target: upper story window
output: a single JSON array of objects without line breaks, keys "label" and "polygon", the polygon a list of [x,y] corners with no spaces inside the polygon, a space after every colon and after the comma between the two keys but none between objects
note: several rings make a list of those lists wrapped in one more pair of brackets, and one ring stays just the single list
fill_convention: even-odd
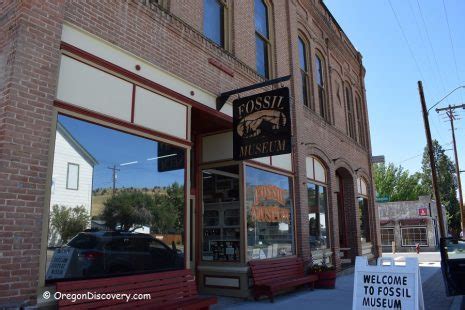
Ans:
[{"label": "upper story window", "polygon": [[270,66],[269,62],[270,46],[269,23],[269,16],[268,7],[266,3],[262,0],[255,0],[254,4],[255,22],[256,49],[256,68],[258,73],[265,78],[269,78],[270,74]]},{"label": "upper story window", "polygon": [[345,89],[346,104],[348,125],[348,133],[350,137],[355,139],[356,138],[355,127],[355,114],[353,104],[353,100],[352,91],[349,85]]},{"label": "upper story window", "polygon": [[323,118],[327,119],[329,115],[328,114],[326,103],[325,86],[325,76],[324,63],[322,59],[319,55],[315,55],[316,76],[316,80],[318,89],[318,100],[319,104],[320,114]]},{"label": "upper story window", "polygon": [[301,37],[298,38],[299,60],[299,64],[301,76],[302,90],[302,94],[303,102],[305,106],[310,107],[309,93],[308,90],[309,80],[308,71],[307,50],[306,45],[304,41]]},{"label": "upper story window", "polygon": [[365,124],[362,106],[362,103],[360,98],[357,94],[356,99],[357,119],[357,126],[359,134],[358,136],[360,144],[365,147],[367,146],[367,140],[365,128]]},{"label": "upper story window", "polygon": [[219,0],[204,0],[204,22],[203,27],[205,36],[220,46],[225,48],[225,6],[223,1]]}]

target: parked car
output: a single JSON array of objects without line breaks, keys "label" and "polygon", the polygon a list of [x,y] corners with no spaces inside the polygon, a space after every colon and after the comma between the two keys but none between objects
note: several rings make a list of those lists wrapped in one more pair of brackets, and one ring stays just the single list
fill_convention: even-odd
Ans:
[{"label": "parked car", "polygon": [[440,242],[441,260],[441,267],[446,287],[446,292],[447,296],[465,295],[465,240],[454,238],[441,238]]},{"label": "parked car", "polygon": [[[56,253],[52,259],[52,264],[59,259],[60,254],[66,256],[69,263],[62,265],[65,270],[61,270],[61,277],[68,278],[82,278],[141,272],[156,272],[168,270],[180,269],[184,268],[184,255],[173,247],[171,248],[161,241],[147,234],[113,231],[109,232],[101,231],[86,231],[78,234]],[[58,277],[49,276],[53,279]],[[52,274],[53,270],[47,273]],[[60,261],[65,261],[62,257]]]}]

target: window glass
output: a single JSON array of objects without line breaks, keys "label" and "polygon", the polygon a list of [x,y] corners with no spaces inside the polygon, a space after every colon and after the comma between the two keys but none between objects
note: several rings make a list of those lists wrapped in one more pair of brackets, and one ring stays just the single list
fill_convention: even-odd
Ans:
[{"label": "window glass", "polygon": [[[46,280],[104,277],[109,275],[164,271],[184,268],[184,195],[184,150],[176,147],[62,115],[58,115],[52,176],[55,189],[51,195],[49,228],[46,271]],[[74,173],[67,173],[68,160],[79,165],[79,188],[71,193],[65,190],[66,184]],[[160,245],[152,248],[151,243]]]},{"label": "window glass", "polygon": [[300,69],[307,71],[307,66],[306,51],[305,44],[301,38],[299,36],[298,41],[299,55],[299,59]]},{"label": "window glass", "polygon": [[323,67],[321,59],[317,56],[315,58],[317,77],[316,75],[316,81],[318,85],[323,87],[324,83],[323,72]]},{"label": "window glass", "polygon": [[68,163],[67,178],[66,187],[67,189],[78,190],[79,182],[79,166],[78,164]]},{"label": "window glass", "polygon": [[204,34],[210,39],[220,46],[224,46],[224,8],[222,3],[218,0],[204,0]]},{"label": "window glass", "polygon": [[268,38],[268,18],[267,7],[263,0],[255,0],[254,4],[255,22],[255,28],[258,33],[260,33],[263,37]]},{"label": "window glass", "polygon": [[403,246],[416,246],[417,243],[421,246],[428,246],[427,233],[426,227],[408,227],[406,228],[401,228],[402,247]]},{"label": "window glass", "polygon": [[392,242],[395,241],[394,236],[394,228],[381,228],[381,242],[382,246],[392,246]]},{"label": "window glass", "polygon": [[248,166],[246,168],[246,199],[247,221],[247,254],[248,260],[280,257],[294,254],[293,215],[293,209],[291,197],[291,178]]},{"label": "window glass", "polygon": [[206,261],[233,262],[240,260],[240,210],[239,187],[239,169],[238,165],[230,166],[204,170],[202,174],[203,182],[203,236],[202,259]]},{"label": "window glass", "polygon": [[358,198],[359,209],[360,223],[360,227],[361,241],[364,242],[370,242],[369,218],[368,211],[368,199],[363,197]]},{"label": "window glass", "polygon": [[263,39],[260,36],[256,35],[256,59],[257,71],[260,75],[264,77],[268,77],[268,55],[267,42]]},{"label": "window glass", "polygon": [[309,219],[310,249],[324,249],[329,247],[328,230],[327,198],[326,187],[311,183],[307,184],[308,195]]}]

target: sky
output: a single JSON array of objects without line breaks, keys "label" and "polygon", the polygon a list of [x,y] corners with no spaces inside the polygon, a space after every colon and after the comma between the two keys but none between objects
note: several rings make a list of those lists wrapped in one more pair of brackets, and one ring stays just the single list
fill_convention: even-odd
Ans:
[{"label": "sky", "polygon": [[[465,0],[323,0],[355,47],[361,52],[366,70],[365,82],[369,115],[372,147],[373,155],[385,155],[386,161],[401,165],[412,173],[420,170],[422,154],[426,141],[417,84],[418,79],[423,81],[427,106],[430,107],[458,86],[465,84]],[[438,140],[445,149],[452,149],[452,140],[449,120],[443,115],[439,115],[432,109],[429,115],[432,138]],[[456,110],[458,117],[455,126],[460,168],[465,171],[465,126],[464,122],[465,110]],[[459,89],[437,106],[441,107],[465,103],[465,89]],[[453,150],[446,151],[453,161]]]},{"label": "sky", "polygon": [[158,148],[159,142],[128,134],[71,118],[66,116],[61,115],[57,118],[71,134],[98,162],[94,167],[93,180],[93,189],[102,188],[111,188],[113,179],[112,172],[109,168],[114,166],[118,169],[116,177],[116,188],[131,187],[141,188],[143,187],[152,188],[156,186],[164,187],[176,182],[183,185],[184,181],[184,169],[175,170],[160,172],[158,169],[158,160],[168,160],[180,155],[163,153],[159,156],[170,156],[159,159]]}]

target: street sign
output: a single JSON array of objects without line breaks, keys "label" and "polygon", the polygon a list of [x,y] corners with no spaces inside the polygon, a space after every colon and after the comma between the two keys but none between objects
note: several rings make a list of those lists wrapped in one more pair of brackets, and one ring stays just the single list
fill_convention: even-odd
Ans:
[{"label": "street sign", "polygon": [[353,310],[368,309],[396,309],[423,310],[424,306],[422,288],[417,258],[406,258],[405,266],[401,265],[395,265],[393,258],[379,258],[376,266],[368,265],[367,257],[361,256],[357,256],[356,261],[354,279]]},{"label": "street sign", "polygon": [[389,200],[389,197],[377,197],[376,200],[376,202],[380,203],[389,202],[390,198]]},{"label": "street sign", "polygon": [[419,216],[427,216],[428,214],[428,208],[419,208],[418,211]]}]

